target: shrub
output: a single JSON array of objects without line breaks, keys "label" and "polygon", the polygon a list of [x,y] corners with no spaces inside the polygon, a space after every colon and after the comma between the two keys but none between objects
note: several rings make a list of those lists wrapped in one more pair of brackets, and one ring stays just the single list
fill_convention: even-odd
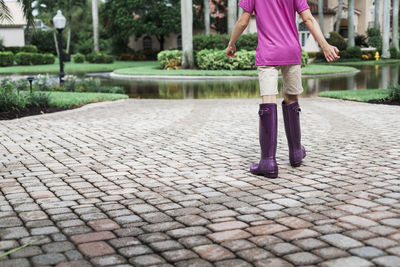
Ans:
[{"label": "shrub", "polygon": [[237,50],[245,50],[252,51],[257,49],[258,40],[257,39],[257,33],[253,33],[255,34],[245,34],[241,35],[241,36],[236,43]]},{"label": "shrub", "polygon": [[380,32],[379,29],[371,28],[370,27],[367,31],[368,40],[367,42],[369,46],[377,48],[379,54],[382,54],[382,37]]},{"label": "shrub", "polygon": [[15,60],[17,65],[31,65],[33,56],[33,53],[21,52],[20,52],[15,55]]},{"label": "shrub", "polygon": [[357,34],[355,37],[355,45],[357,46],[364,47],[368,47],[367,40],[368,37],[365,35]]},{"label": "shrub", "polygon": [[158,53],[157,58],[157,59],[160,64],[162,69],[166,69],[168,65],[168,60],[174,60],[180,63],[178,64],[181,65],[182,51],[180,50],[166,50]]},{"label": "shrub", "polygon": [[20,52],[15,55],[15,60],[18,66],[19,65],[39,65],[54,64],[55,60],[55,59],[54,55],[50,54],[29,53],[27,53],[29,52]]},{"label": "shrub", "polygon": [[399,52],[396,47],[392,46],[390,48],[390,54],[392,59],[396,59],[399,58],[400,54],[399,56]]},{"label": "shrub", "polygon": [[145,60],[157,60],[157,56],[160,51],[156,50],[149,49],[147,50],[143,50],[142,52],[145,57]]},{"label": "shrub", "polygon": [[34,89],[40,91],[49,91],[53,88],[52,87],[49,80],[50,80],[49,76],[47,74],[46,76],[42,75],[37,75],[35,80],[34,83]]},{"label": "shrub", "polygon": [[84,63],[85,59],[85,56],[83,54],[77,53],[79,54],[75,54],[73,57],[73,61],[76,63]]},{"label": "shrub", "polygon": [[389,94],[389,99],[392,101],[400,101],[400,86],[398,85],[394,86],[393,85],[390,89]]},{"label": "shrub", "polygon": [[309,57],[307,52],[303,50],[302,51],[301,63],[302,67],[305,67],[308,63],[308,61]]},{"label": "shrub", "polygon": [[346,49],[347,45],[346,41],[344,39],[339,33],[335,32],[330,32],[330,38],[327,40],[329,44],[334,46],[338,48],[341,51]]},{"label": "shrub", "polygon": [[200,69],[209,70],[220,70],[224,69],[229,70],[246,70],[255,69],[254,63],[255,59],[255,51],[248,51],[244,50],[236,52],[236,57],[232,58],[225,57],[225,50],[210,50],[206,49],[198,52],[197,55],[197,62]]},{"label": "shrub", "polygon": [[39,92],[33,92],[32,94],[28,94],[26,100],[26,107],[37,107],[44,108],[49,106],[50,100],[50,95],[49,93]]},{"label": "shrub", "polygon": [[25,106],[25,100],[21,95],[16,92],[17,91],[9,88],[1,87],[0,88],[0,112],[3,112],[18,111],[24,108]]},{"label": "shrub", "polygon": [[6,51],[10,51],[14,53],[15,54],[22,52],[33,53],[37,53],[38,51],[37,47],[34,45],[29,45],[25,46],[14,46],[6,47],[5,49]]},{"label": "shrub", "polygon": [[0,66],[2,67],[6,66],[10,66],[14,64],[14,54],[11,52],[0,52]]},{"label": "shrub", "polygon": [[37,52],[43,53],[47,53],[56,54],[56,50],[55,46],[54,41],[53,31],[49,30],[41,30],[37,29],[37,30],[32,32],[31,37],[30,43],[36,46],[38,51]]},{"label": "shrub", "polygon": [[318,53],[320,52],[307,52],[307,53],[310,59],[311,58],[316,58]]},{"label": "shrub", "polygon": [[98,52],[100,53],[93,53],[86,55],[86,61],[88,61],[90,63],[113,63],[114,61],[114,60],[113,56],[107,54],[102,52]]},{"label": "shrub", "polygon": [[345,59],[356,59],[358,60],[362,58],[362,52],[360,47],[359,46],[355,46],[353,47],[347,48],[344,53],[343,56]]},{"label": "shrub", "polygon": [[226,48],[229,41],[230,36],[226,34],[211,34],[207,35],[195,35],[193,38],[193,49],[195,53],[201,50],[206,49],[224,49]]}]

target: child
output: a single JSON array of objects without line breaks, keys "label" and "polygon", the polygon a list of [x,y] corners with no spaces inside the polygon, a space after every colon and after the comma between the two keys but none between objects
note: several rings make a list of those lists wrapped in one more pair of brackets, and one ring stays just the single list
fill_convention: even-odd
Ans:
[{"label": "child", "polygon": [[297,96],[303,92],[301,77],[301,51],[296,24],[296,12],[300,14],[302,19],[322,49],[328,63],[337,60],[339,51],[336,47],[329,45],[325,39],[317,22],[312,15],[306,0],[241,0],[238,5],[244,10],[235,27],[226,51],[226,56],[234,57],[236,50],[235,43],[248,25],[251,15],[255,14],[257,26],[258,42],[255,65],[258,66],[258,70],[262,103],[259,108],[260,123],[259,128],[259,135],[261,150],[261,159],[259,163],[254,163],[249,167],[252,174],[263,175],[269,178],[276,178],[278,174],[278,168],[275,157],[277,144],[277,111],[276,96],[278,92],[278,71],[282,70],[283,82],[282,94],[283,98],[282,107],[286,134],[288,142],[290,164],[294,167],[300,166],[306,154],[305,148],[301,144],[301,137],[299,115],[300,109]]}]

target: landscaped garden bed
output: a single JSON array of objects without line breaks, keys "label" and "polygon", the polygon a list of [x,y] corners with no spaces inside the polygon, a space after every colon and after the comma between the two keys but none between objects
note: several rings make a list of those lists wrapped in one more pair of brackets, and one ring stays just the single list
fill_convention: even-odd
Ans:
[{"label": "landscaped garden bed", "polygon": [[[96,81],[92,79],[88,79],[78,82],[73,77],[68,78],[62,87],[50,83],[44,78],[39,77],[36,82],[31,93],[26,81],[22,80],[18,81],[4,80],[0,83],[0,120],[6,120],[47,113],[56,112],[79,107],[89,103],[104,101],[110,101],[129,98],[123,92],[125,91],[119,87],[107,87],[98,85]],[[72,89],[78,92],[72,92]]]}]

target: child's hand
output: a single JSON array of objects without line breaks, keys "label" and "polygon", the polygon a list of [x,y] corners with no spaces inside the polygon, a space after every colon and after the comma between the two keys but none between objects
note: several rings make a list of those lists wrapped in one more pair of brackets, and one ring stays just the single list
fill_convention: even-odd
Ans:
[{"label": "child's hand", "polygon": [[329,45],[326,47],[324,47],[323,51],[327,62],[332,62],[340,58],[339,53],[339,52],[338,48],[334,46]]},{"label": "child's hand", "polygon": [[235,56],[236,51],[236,47],[233,43],[233,46],[232,44],[228,44],[228,47],[226,49],[226,56],[230,58],[236,57]]}]

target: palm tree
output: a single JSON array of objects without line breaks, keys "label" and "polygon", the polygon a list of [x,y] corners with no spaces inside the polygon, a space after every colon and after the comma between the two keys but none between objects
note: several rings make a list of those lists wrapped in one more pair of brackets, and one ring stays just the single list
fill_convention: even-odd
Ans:
[{"label": "palm tree", "polygon": [[228,34],[232,34],[234,27],[236,23],[237,17],[237,0],[228,0]]},{"label": "palm tree", "polygon": [[193,49],[193,7],[192,0],[181,0],[181,11],[182,43],[182,68],[194,68]]},{"label": "palm tree", "polygon": [[355,46],[355,35],[354,16],[354,0],[348,0],[348,47],[351,47]]},{"label": "palm tree", "polygon": [[209,0],[204,0],[204,16],[205,30],[205,34],[210,34],[210,9]]},{"label": "palm tree", "polygon": [[383,22],[382,28],[383,26],[382,41],[383,42],[382,49],[382,59],[386,59],[390,58],[389,43],[390,22],[390,0],[384,0],[383,3],[383,19],[382,24]]},{"label": "palm tree", "polygon": [[393,0],[393,16],[392,35],[392,41],[394,48],[395,46],[398,51],[399,49],[399,0]]},{"label": "palm tree", "polygon": [[324,33],[324,22],[323,5],[323,0],[318,0],[318,6],[319,22],[322,33]]},{"label": "palm tree", "polygon": [[[25,18],[26,18],[28,27],[29,26],[34,26],[34,18],[32,13],[33,9],[32,8],[32,4],[35,0],[20,0],[21,4]],[[5,20],[11,22],[13,21],[13,18],[12,18],[9,10],[4,0],[0,0],[0,22],[4,21]]]},{"label": "palm tree", "polygon": [[374,28],[380,30],[380,24],[379,20],[380,16],[380,0],[375,0],[375,4],[374,2],[375,7],[375,11],[374,18],[375,16],[374,23]]},{"label": "palm tree", "polygon": [[99,52],[99,28],[98,9],[98,1],[96,0],[92,0],[92,12],[93,28],[94,46],[94,50],[95,52]]},{"label": "palm tree", "polygon": [[337,13],[337,19],[335,31],[338,33],[339,33],[340,29],[341,20],[343,7],[343,0],[339,0],[338,8]]}]

